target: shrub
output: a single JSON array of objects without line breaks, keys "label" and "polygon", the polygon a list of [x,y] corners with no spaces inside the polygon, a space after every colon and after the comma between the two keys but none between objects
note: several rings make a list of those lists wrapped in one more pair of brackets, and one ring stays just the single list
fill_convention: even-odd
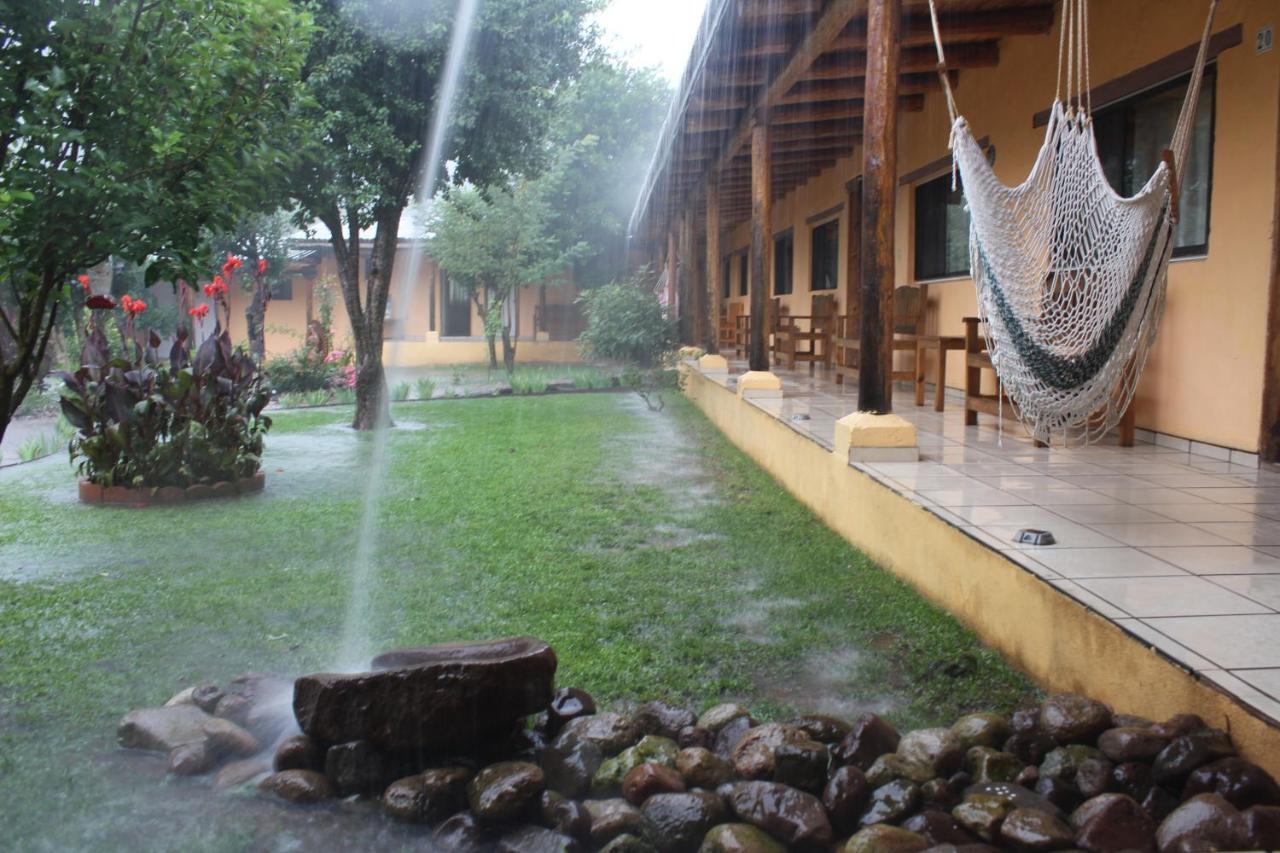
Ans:
[{"label": "shrub", "polygon": [[307,393],[332,387],[340,374],[342,365],[336,360],[330,360],[309,347],[301,347],[286,355],[273,357],[266,362],[265,371],[269,386],[276,394]]},{"label": "shrub", "polygon": [[428,377],[423,377],[416,380],[417,396],[419,400],[430,400],[433,396],[436,385],[434,380]]},{"label": "shrub", "polygon": [[548,378],[544,370],[533,368],[526,368],[516,371],[508,378],[514,393],[520,395],[528,395],[544,393],[548,385]]},{"label": "shrub", "polygon": [[591,367],[574,368],[570,374],[575,387],[582,389],[600,389],[612,387],[615,383],[613,376],[597,368]]},{"label": "shrub", "polygon": [[411,389],[410,383],[402,381],[396,384],[391,390],[391,399],[396,402],[402,402],[408,400]]},{"label": "shrub", "polygon": [[579,297],[587,316],[587,326],[579,341],[587,357],[616,361],[642,368],[658,367],[664,356],[676,345],[675,325],[667,319],[649,280],[651,276],[643,270],[632,279],[603,286],[587,292]]}]

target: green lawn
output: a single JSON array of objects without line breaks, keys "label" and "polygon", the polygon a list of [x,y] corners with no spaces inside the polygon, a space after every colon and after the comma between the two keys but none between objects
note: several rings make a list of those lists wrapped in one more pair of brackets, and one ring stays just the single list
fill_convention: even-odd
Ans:
[{"label": "green lawn", "polygon": [[[903,727],[942,723],[969,709],[1008,710],[1034,688],[959,625],[831,533],[679,398],[654,415],[630,394],[401,403],[385,485],[370,632],[376,647],[517,634],[536,634],[557,648],[560,683],[581,685],[609,705],[660,697],[701,708],[725,698],[740,699],[765,717],[802,707],[851,715],[871,707]],[[370,442],[344,428],[350,410],[324,409],[281,414],[268,440],[267,489],[261,496],[169,509],[103,509],[76,504],[72,473],[60,455],[0,474],[0,848],[273,849],[359,823],[360,844],[413,844],[414,837],[379,820],[354,821],[207,791],[206,782],[165,781],[160,762],[114,749],[114,723],[129,708],[160,703],[187,684],[259,670],[295,675],[332,665],[340,641]]]}]

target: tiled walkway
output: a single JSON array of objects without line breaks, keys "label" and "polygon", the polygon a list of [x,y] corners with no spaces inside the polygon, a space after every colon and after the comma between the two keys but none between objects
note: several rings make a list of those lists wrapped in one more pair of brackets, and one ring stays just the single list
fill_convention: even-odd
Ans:
[{"label": "tiled walkway", "polygon": [[[1148,442],[1122,449],[1115,442],[1079,449],[1035,448],[1017,422],[1006,418],[1002,435],[994,419],[980,416],[980,426],[964,427],[960,398],[949,399],[946,413],[915,406],[911,391],[902,385],[895,392],[895,412],[918,426],[920,462],[867,464],[855,466],[984,543],[1278,722],[1280,718],[1280,472]],[[856,410],[856,384],[838,385],[819,369],[816,379],[803,371],[773,370],[783,379],[784,399],[751,402],[829,450],[836,420]],[[1051,530],[1058,543],[1051,546],[1016,545],[1012,536],[1025,526]],[[729,385],[746,368],[742,362],[731,362]]]}]

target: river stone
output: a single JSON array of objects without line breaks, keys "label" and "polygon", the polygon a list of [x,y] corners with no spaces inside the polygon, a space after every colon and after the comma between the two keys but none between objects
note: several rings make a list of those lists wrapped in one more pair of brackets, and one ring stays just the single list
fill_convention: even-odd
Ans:
[{"label": "river stone", "polygon": [[1252,806],[1241,812],[1241,818],[1239,823],[1242,845],[1251,850],[1280,850],[1280,806]]},{"label": "river stone", "polygon": [[677,755],[676,768],[691,787],[712,790],[732,779],[733,771],[731,764],[705,748],[695,747],[683,749]]},{"label": "river stone", "polygon": [[1236,752],[1227,734],[1221,730],[1205,729],[1173,739],[1156,757],[1152,764],[1153,776],[1157,784],[1180,784],[1195,769],[1223,758],[1236,756]]},{"label": "river stone", "polygon": [[631,769],[624,778],[621,786],[623,797],[634,805],[640,806],[656,794],[685,792],[686,788],[683,778],[676,770],[657,764],[645,763]]},{"label": "river stone", "polygon": [[596,704],[590,694],[578,688],[568,687],[556,690],[547,709],[547,733],[552,736],[556,735],[570,720],[596,713]]},{"label": "river stone", "polygon": [[965,769],[973,778],[975,782],[1014,782],[1025,766],[1017,756],[985,746],[972,746],[965,755]]},{"label": "river stone", "polygon": [[1010,723],[1014,733],[1027,733],[1039,731],[1039,721],[1040,707],[1018,709],[1010,716]]},{"label": "river stone", "polygon": [[715,735],[708,730],[695,725],[686,727],[681,730],[677,738],[678,745],[682,748],[700,747],[710,749],[714,746]]},{"label": "river stone", "polygon": [[918,729],[902,736],[897,748],[897,753],[908,760],[930,767],[936,776],[947,776],[959,769],[963,762],[964,755],[959,738],[946,728]]},{"label": "river stone", "polygon": [[1039,767],[1039,774],[1041,778],[1059,778],[1073,782],[1080,767],[1085,761],[1102,758],[1102,754],[1095,748],[1078,744],[1072,744],[1054,749],[1047,755]]},{"label": "river stone", "polygon": [[600,849],[600,853],[657,853],[656,849],[648,841],[629,833],[625,833],[616,837]]},{"label": "river stone", "polygon": [[389,750],[416,749],[434,752],[464,753],[510,731],[517,720],[544,710],[552,699],[556,657],[550,646],[533,638],[515,638],[486,643],[460,643],[395,650],[373,659],[374,672],[351,674],[322,673],[301,677],[294,683],[293,708],[301,730],[319,742],[336,743],[365,740]]},{"label": "river stone", "polygon": [[1180,799],[1161,786],[1153,786],[1147,793],[1140,802],[1143,809],[1157,825],[1180,804]]},{"label": "river stone", "polygon": [[804,742],[810,742],[805,734],[798,729],[785,724],[769,723],[748,730],[741,738],[733,750],[732,761],[735,770],[740,777],[746,780],[771,778],[775,764],[775,751],[780,745]]},{"label": "river stone", "polygon": [[262,750],[261,744],[251,733],[230,720],[214,718],[205,722],[202,727],[210,747],[217,756],[222,757],[242,758],[254,755]]},{"label": "river stone", "polygon": [[[732,703],[723,703],[709,708],[698,718],[696,725],[709,731],[713,734],[717,733],[728,723],[741,717],[751,718],[748,710],[740,705]],[[753,719],[750,725],[754,725]]]},{"label": "river stone", "polygon": [[1082,803],[1084,799],[1074,782],[1060,777],[1039,777],[1036,782],[1034,788],[1035,793],[1065,812],[1070,812]]},{"label": "river stone", "polygon": [[1112,770],[1113,766],[1110,761],[1102,757],[1088,759],[1082,762],[1077,769],[1074,780],[1074,784],[1081,794],[1086,799],[1108,792],[1112,786]]},{"label": "river stone", "polygon": [[1015,784],[999,782],[975,783],[962,790],[965,797],[977,795],[992,796],[1003,799],[1010,803],[1012,807],[1044,810],[1055,814],[1059,814],[1059,809],[1050,801],[1038,793]]},{"label": "river stone", "polygon": [[1110,708],[1101,702],[1076,694],[1058,694],[1048,698],[1041,707],[1039,718],[1039,728],[1060,744],[1094,744],[1101,733],[1111,727],[1112,712]]},{"label": "river stone", "polygon": [[932,809],[928,809],[909,818],[901,824],[902,828],[921,835],[932,845],[942,844],[963,845],[976,843],[976,837],[961,826],[950,813]]},{"label": "river stone", "polygon": [[917,853],[928,848],[931,844],[924,837],[914,832],[898,827],[882,824],[878,824],[863,828],[853,835],[841,849],[845,853]]},{"label": "river stone", "polygon": [[432,836],[434,850],[446,850],[452,853],[492,853],[493,843],[489,831],[471,812],[461,812],[449,818],[438,826]]},{"label": "river stone", "polygon": [[871,789],[863,771],[852,765],[836,768],[831,774],[823,791],[822,802],[838,835],[845,835],[854,831],[858,825],[858,818],[863,811]]},{"label": "river stone", "polygon": [[870,795],[868,806],[859,819],[860,825],[867,826],[879,823],[896,823],[906,818],[919,808],[923,798],[918,785],[904,779],[896,779],[873,790]]},{"label": "river stone", "polygon": [[195,705],[194,696],[195,686],[189,686],[173,696],[169,700],[165,702],[164,707],[171,707],[184,704]]},{"label": "river stone", "polygon": [[1216,793],[1240,810],[1256,805],[1280,805],[1280,789],[1270,774],[1256,764],[1237,757],[1227,757],[1198,768],[1190,774],[1182,792],[1184,800],[1201,793]]},{"label": "river stone", "polygon": [[392,773],[385,755],[368,741],[355,741],[330,747],[325,754],[325,775],[329,778],[340,795],[345,796],[356,794],[373,794],[382,791]]},{"label": "river stone", "polygon": [[940,809],[948,813],[953,808],[961,802],[960,791],[947,780],[939,778],[934,778],[920,785],[924,808]]},{"label": "river stone", "polygon": [[833,716],[817,714],[805,714],[791,720],[789,724],[801,730],[811,739],[820,743],[831,745],[839,743],[852,729],[852,724],[845,720]]},{"label": "river stone", "polygon": [[1006,816],[1014,810],[1013,804],[1007,798],[984,794],[974,794],[966,797],[964,801],[952,810],[952,815],[964,828],[988,842],[995,842],[998,838],[1000,826]]},{"label": "river stone", "polygon": [[1226,800],[1216,794],[1207,793],[1197,795],[1183,803],[1165,818],[1156,831],[1156,844],[1161,853],[1171,853],[1175,851],[1234,850],[1242,849],[1240,812]]},{"label": "river stone", "polygon": [[581,844],[573,838],[540,826],[527,825],[504,834],[499,840],[496,849],[498,853],[577,853],[583,849]]},{"label": "river stone", "polygon": [[212,718],[193,704],[180,704],[167,707],[138,709],[124,715],[117,727],[117,738],[120,745],[126,748],[169,752],[179,745],[205,739],[203,725]]},{"label": "river stone", "polygon": [[636,745],[625,750],[613,758],[603,761],[592,778],[591,790],[595,796],[608,796],[620,790],[623,781],[628,773],[635,768],[646,763],[653,763],[668,767],[674,767],[678,749],[675,743],[669,739],[652,736],[644,736]]},{"label": "river stone", "polygon": [[642,811],[648,822],[647,838],[661,853],[693,853],[697,851],[704,837],[711,828],[725,819],[727,810],[723,800],[715,794],[703,791],[658,793],[645,800]]},{"label": "river stone", "polygon": [[217,790],[224,790],[248,783],[272,772],[271,762],[265,756],[258,756],[228,763],[220,769],[214,778],[213,786]]},{"label": "river stone", "polygon": [[185,776],[201,775],[210,771],[218,764],[218,754],[207,741],[195,741],[190,743],[180,744],[170,751],[167,761],[168,772],[174,775]]},{"label": "river stone", "polygon": [[699,853],[786,853],[787,848],[762,830],[750,824],[742,823],[730,823],[717,825],[709,831],[703,840]]},{"label": "river stone", "polygon": [[293,769],[275,773],[262,780],[259,784],[259,789],[277,796],[290,802],[303,804],[317,802],[334,797],[335,792],[329,780],[324,774],[310,770]]},{"label": "river stone", "polygon": [[1138,762],[1127,762],[1113,767],[1112,772],[1112,782],[1114,792],[1125,794],[1139,801],[1146,796],[1154,784],[1151,768],[1149,764]]},{"label": "river stone", "polygon": [[1109,759],[1118,763],[1141,761],[1150,762],[1169,744],[1169,739],[1154,732],[1149,728],[1127,727],[1117,727],[1103,732],[1098,739],[1098,748]]},{"label": "river stone", "polygon": [[777,839],[791,846],[820,846],[831,844],[832,828],[822,804],[816,797],[786,786],[770,782],[752,781],[733,784],[728,792],[730,805],[739,818],[764,830]]},{"label": "river stone", "polygon": [[652,701],[640,706],[636,711],[633,718],[640,732],[644,734],[660,736],[674,741],[683,729],[696,725],[697,719],[692,711],[659,701]]},{"label": "river stone", "polygon": [[467,804],[467,784],[471,777],[470,771],[463,767],[447,767],[431,769],[392,783],[385,791],[383,797],[384,811],[395,817],[414,822],[436,823],[464,809]]},{"label": "river stone", "polygon": [[570,798],[580,797],[589,791],[592,778],[604,761],[603,753],[594,742],[569,738],[548,747],[541,753],[541,764],[546,776],[548,788]]},{"label": "river stone", "polygon": [[1039,731],[1017,732],[1005,741],[1003,748],[1004,752],[1017,756],[1024,764],[1037,766],[1042,763],[1045,756],[1058,745],[1053,739]]},{"label": "river stone", "polygon": [[553,791],[544,791],[540,797],[539,808],[543,824],[560,833],[585,841],[590,838],[591,816],[584,806],[576,800],[568,799]]},{"label": "river stone", "polygon": [[1072,813],[1070,822],[1075,831],[1077,845],[1082,849],[1099,853],[1117,853],[1124,850],[1153,851],[1156,828],[1155,824],[1139,804],[1130,797],[1120,794],[1103,794],[1085,802]]},{"label": "river stone", "polygon": [[222,696],[217,703],[213,712],[215,717],[225,719],[247,727],[250,723],[250,717],[253,710],[253,702],[249,697],[239,694],[229,693]]},{"label": "river stone", "polygon": [[951,726],[951,732],[959,741],[962,749],[967,750],[976,746],[999,748],[1012,734],[1012,728],[1008,720],[1002,716],[989,713],[972,713],[962,717]]},{"label": "river stone", "polygon": [[545,788],[545,775],[539,766],[526,762],[503,762],[485,767],[467,785],[467,799],[473,812],[483,820],[497,821],[514,820],[526,813]]},{"label": "river stone", "polygon": [[829,761],[829,752],[826,745],[807,739],[798,743],[784,744],[777,749],[774,754],[775,764],[772,779],[776,782],[794,787],[812,794],[820,794],[827,780]]},{"label": "river stone", "polygon": [[866,772],[866,779],[873,788],[882,786],[896,779],[903,779],[920,784],[935,778],[936,774],[930,766],[910,760],[896,753],[890,753],[878,757]]},{"label": "river stone", "polygon": [[718,730],[711,748],[718,755],[727,760],[732,761],[735,748],[741,740],[756,725],[751,717],[737,717],[727,723]]},{"label": "river stone", "polygon": [[567,723],[556,739],[554,745],[561,746],[572,740],[585,741],[595,744],[606,757],[616,755],[636,743],[641,736],[633,720],[623,715],[615,713],[599,713],[574,719]]},{"label": "river stone", "polygon": [[1202,718],[1194,714],[1177,714],[1163,722],[1150,726],[1151,730],[1161,736],[1171,740],[1209,728]]},{"label": "river stone", "polygon": [[191,699],[196,706],[207,713],[212,714],[223,695],[221,688],[212,683],[206,683],[192,688]]},{"label": "river stone", "polygon": [[1048,851],[1068,849],[1074,847],[1074,834],[1071,827],[1065,821],[1053,814],[1044,811],[1028,809],[1015,809],[1005,817],[1000,827],[1000,839],[1017,849],[1027,851]]},{"label": "river stone", "polygon": [[324,751],[306,735],[294,735],[283,740],[276,749],[273,759],[273,766],[276,771],[300,769],[323,771],[325,763]]},{"label": "river stone", "polygon": [[865,713],[855,720],[849,733],[840,742],[832,754],[836,762],[842,765],[854,765],[865,772],[879,756],[897,751],[900,741],[900,735],[894,727],[873,713]]},{"label": "river stone", "polygon": [[642,812],[624,799],[615,798],[603,800],[588,800],[583,803],[591,818],[590,839],[593,846],[600,846],[625,833],[639,838],[644,836],[646,821]]}]

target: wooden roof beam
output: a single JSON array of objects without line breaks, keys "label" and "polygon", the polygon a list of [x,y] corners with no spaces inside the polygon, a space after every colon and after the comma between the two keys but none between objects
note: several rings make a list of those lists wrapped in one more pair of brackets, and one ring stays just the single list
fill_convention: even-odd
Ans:
[{"label": "wooden roof beam", "polygon": [[[861,51],[827,53],[803,77],[804,81],[833,80],[865,77],[866,53]],[[999,48],[996,40],[946,46],[947,66],[953,70],[993,67],[999,64]],[[897,70],[900,74],[919,73],[937,71],[937,53],[933,46],[902,49]]]}]

